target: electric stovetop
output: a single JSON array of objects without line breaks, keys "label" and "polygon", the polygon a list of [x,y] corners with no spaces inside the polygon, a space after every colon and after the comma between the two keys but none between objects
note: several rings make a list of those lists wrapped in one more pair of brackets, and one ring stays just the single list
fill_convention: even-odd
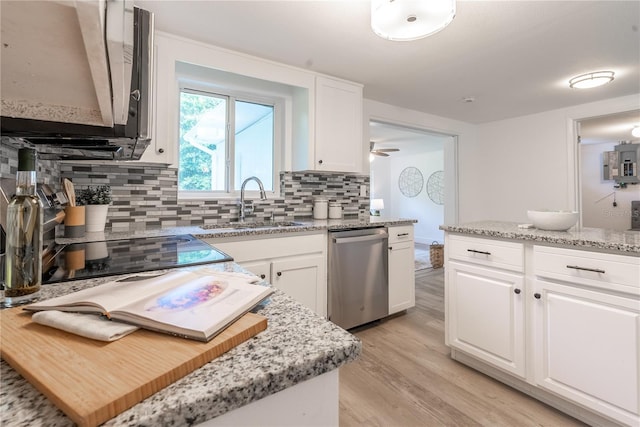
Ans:
[{"label": "electric stovetop", "polygon": [[55,244],[46,249],[43,258],[43,284],[48,284],[65,281],[94,278],[98,277],[205,264],[233,261],[233,258],[191,235],[167,236],[151,237],[68,244]]}]

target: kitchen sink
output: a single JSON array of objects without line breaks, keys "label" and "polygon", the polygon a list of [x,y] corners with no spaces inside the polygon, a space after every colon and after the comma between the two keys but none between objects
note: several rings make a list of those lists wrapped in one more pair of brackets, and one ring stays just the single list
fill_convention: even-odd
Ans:
[{"label": "kitchen sink", "polygon": [[268,221],[264,222],[259,222],[233,222],[217,224],[210,224],[199,226],[203,229],[252,229],[273,228],[292,227],[305,225],[303,223],[291,221],[280,221],[272,222]]}]

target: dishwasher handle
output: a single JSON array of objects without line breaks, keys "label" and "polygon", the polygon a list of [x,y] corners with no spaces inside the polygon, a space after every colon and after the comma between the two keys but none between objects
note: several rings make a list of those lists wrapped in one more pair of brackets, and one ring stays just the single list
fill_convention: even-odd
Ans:
[{"label": "dishwasher handle", "polygon": [[333,238],[333,243],[338,244],[360,242],[375,240],[382,240],[388,238],[388,234],[386,232],[382,233],[372,234],[360,236],[346,237],[341,237]]}]

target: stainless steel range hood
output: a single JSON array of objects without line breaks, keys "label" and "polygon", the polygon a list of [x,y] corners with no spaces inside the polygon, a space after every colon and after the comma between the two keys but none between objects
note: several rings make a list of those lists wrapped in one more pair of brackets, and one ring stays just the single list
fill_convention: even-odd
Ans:
[{"label": "stainless steel range hood", "polygon": [[1,9],[3,51],[2,66],[2,137],[20,138],[36,146],[43,159],[111,159],[116,160],[139,159],[151,140],[152,115],[153,15],[147,11],[134,7],[132,0],[68,1],[26,1],[3,0],[0,4]]}]

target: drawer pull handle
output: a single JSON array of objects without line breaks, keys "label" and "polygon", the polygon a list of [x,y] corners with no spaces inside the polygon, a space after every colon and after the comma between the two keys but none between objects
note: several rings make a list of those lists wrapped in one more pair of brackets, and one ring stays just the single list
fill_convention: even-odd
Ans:
[{"label": "drawer pull handle", "polygon": [[278,277],[282,276],[282,272],[278,272],[276,273]]},{"label": "drawer pull handle", "polygon": [[600,269],[584,268],[586,267],[575,266],[567,265],[566,268],[580,270],[598,273],[604,274],[605,272],[604,270]]},{"label": "drawer pull handle", "polygon": [[515,294],[520,294],[521,292],[522,291],[518,288],[515,288],[514,291]]},{"label": "drawer pull handle", "polygon": [[491,255],[491,253],[490,252],[482,251],[471,249],[467,249],[468,252],[476,253],[486,255]]},{"label": "drawer pull handle", "polygon": [[260,277],[261,279],[265,279],[266,277],[266,275],[265,274],[261,274]]},{"label": "drawer pull handle", "polygon": [[390,246],[389,249],[390,250],[394,249]]},{"label": "drawer pull handle", "polygon": [[396,237],[402,237],[407,236],[410,234],[408,233],[400,233],[396,235],[398,236]]},{"label": "drawer pull handle", "polygon": [[534,298],[539,299],[541,298],[541,294],[539,293],[534,293]]}]

